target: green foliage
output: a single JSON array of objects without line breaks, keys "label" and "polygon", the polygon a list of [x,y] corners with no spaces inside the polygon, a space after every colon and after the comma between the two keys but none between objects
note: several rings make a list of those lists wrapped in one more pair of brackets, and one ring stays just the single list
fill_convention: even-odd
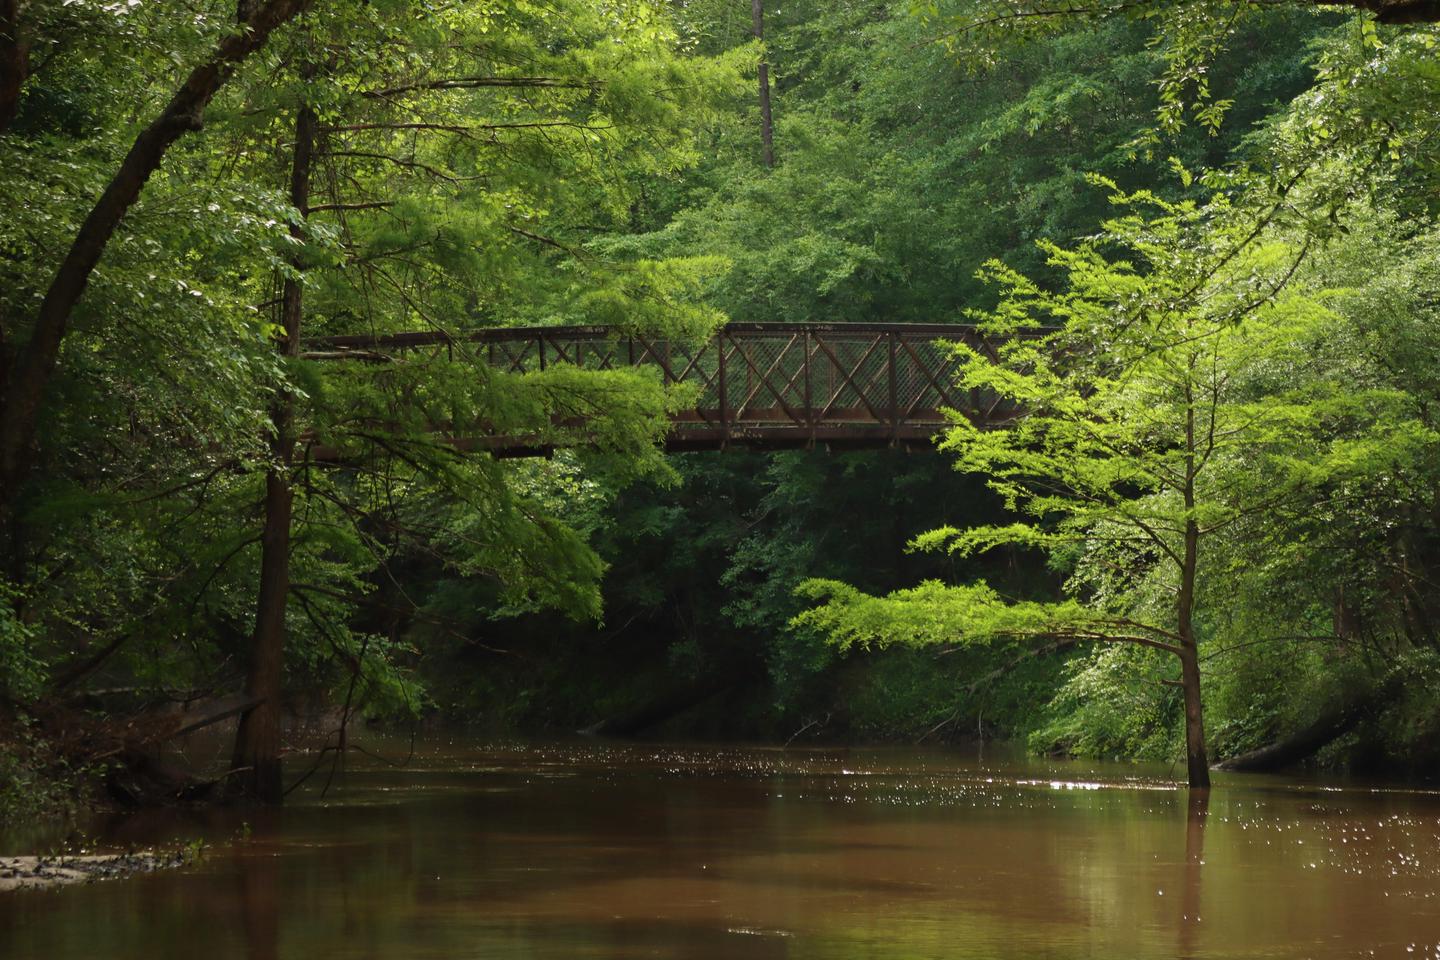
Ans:
[{"label": "green foliage", "polygon": [[[472,329],[519,324],[589,323],[693,341],[722,321],[701,287],[724,264],[715,257],[635,257],[590,247],[596,235],[625,228],[643,177],[672,178],[698,159],[696,134],[740,91],[746,52],[699,56],[666,5],[647,0],[435,9],[388,2],[333,4],[302,17],[247,64],[210,107],[203,135],[183,138],[130,212],[90,283],[48,396],[33,482],[26,489],[0,615],[0,657],[9,701],[46,699],[50,682],[133,688],[138,701],[233,691],[247,658],[259,563],[259,509],[276,407],[291,404],[305,444],[295,459],[286,690],[374,715],[415,717],[427,703],[412,669],[423,652],[408,629],[411,617],[432,618],[396,575],[422,561],[443,576],[481,585],[486,616],[554,608],[579,619],[598,619],[604,563],[589,546],[593,505],[641,477],[663,486],[674,474],[655,444],[689,394],[635,373],[567,368],[493,375],[478,358],[438,364],[409,356],[382,368],[278,357],[280,284],[297,280],[303,292],[302,335]],[[0,198],[28,215],[0,222],[0,361],[9,366],[56,263],[129,141],[234,15],[233,5],[178,18],[129,7],[110,12],[45,4],[24,25],[45,70],[28,79],[20,118],[0,139],[7,175]],[[553,463],[509,463],[462,453],[436,434],[436,425],[534,435],[537,443],[587,448]],[[308,211],[286,200],[296,115],[304,104],[320,121]],[[326,445],[345,465],[309,461],[311,445]]]},{"label": "green foliage", "polygon": [[[1080,757],[1169,761],[1183,754],[1183,706],[1178,690],[1162,686],[1172,671],[1169,659],[1140,648],[1109,645],[1070,662],[1064,682],[1040,714],[1040,725],[1028,736],[1028,744],[1034,751]],[[1216,702],[1212,691],[1207,697],[1207,708]]]},{"label": "green foliage", "polygon": [[103,771],[89,767],[74,767],[66,756],[34,729],[29,721],[8,724],[0,741],[0,824],[13,826],[38,823],[48,819],[64,819],[73,816],[86,806],[88,785]]},{"label": "green foliage", "polygon": [[0,697],[9,702],[28,700],[39,693],[45,676],[45,664],[38,658],[36,650],[37,640],[35,628],[25,623],[17,611],[23,607],[23,601],[17,588],[0,580],[0,685]]},{"label": "green foliage", "polygon": [[1198,643],[1192,614],[1203,623],[1223,591],[1209,543],[1243,525],[1283,526],[1287,518],[1330,501],[1334,490],[1427,462],[1438,438],[1400,390],[1315,364],[1316,349],[1340,322],[1321,293],[1294,280],[1307,248],[1260,235],[1241,210],[1222,198],[1204,207],[1145,194],[1114,196],[1119,212],[1096,238],[1074,249],[1043,245],[1068,282],[1054,292],[997,262],[985,274],[1003,289],[999,307],[979,318],[994,352],[957,343],[961,385],[995,397],[1014,416],[991,428],[959,417],[941,447],[956,454],[958,469],[983,475],[1016,521],[963,528],[942,527],[916,538],[915,546],[976,556],[1005,544],[1040,549],[1070,569],[1069,600],[1045,602],[1007,598],[983,583],[955,586],[932,582],[877,598],[837,582],[809,581],[801,593],[818,604],[792,621],[840,647],[898,642],[914,646],[1005,641],[1100,642],[1141,645],[1146,653],[1099,652],[1065,687],[1054,706],[1061,716],[1037,736],[1077,752],[1152,755],[1168,746],[1172,733],[1163,699],[1146,711],[1127,704],[1117,666],[1140,665],[1160,687],[1152,651],[1182,652]]},{"label": "green foliage", "polygon": [[[52,384],[0,602],[0,688],[9,704],[38,704],[79,669],[73,690],[131,687],[140,700],[234,689],[254,617],[261,502],[276,403],[292,403],[299,429],[286,689],[368,714],[408,720],[438,704],[509,727],[578,727],[704,677],[734,674],[738,688],[696,709],[693,729],[781,737],[830,715],[830,735],[907,736],[980,727],[1030,735],[1036,747],[1102,756],[1173,756],[1180,719],[1169,657],[1109,639],[1174,646],[1175,554],[1191,521],[1202,538],[1193,629],[1204,651],[1213,744],[1225,754],[1267,743],[1399,666],[1426,675],[1440,622],[1436,428],[1440,283],[1431,133],[1439,88],[1432,26],[1388,27],[1361,13],[1215,0],[1131,4],[799,2],[768,10],[764,55],[774,71],[777,167],[760,165],[749,9],[725,0],[419,6],[404,0],[326,0],[248,61],[152,178],[91,278]],[[960,350],[963,383],[1027,412],[1001,431],[955,425],[944,446],[968,475],[924,455],[741,454],[666,458],[655,443],[689,395],[641,374],[562,367],[500,374],[469,354],[465,333],[512,325],[596,324],[694,343],[724,321],[981,321],[1006,344],[996,361]],[[24,25],[38,70],[0,147],[0,235],[0,361],[8,371],[55,265],[135,134],[233,19],[234,6],[202,2],[180,17],[150,5],[30,4]],[[277,356],[278,296],[286,278],[301,284],[305,335],[441,331],[456,337],[444,358],[416,351],[375,364]],[[504,462],[445,443],[435,425],[523,434],[568,451],[547,460]],[[1413,689],[1370,730],[1407,762],[1423,763],[1428,696]],[[296,116],[307,104],[321,122],[308,216],[286,200]],[[1217,442],[1189,445],[1186,410]],[[1203,459],[1185,504],[1186,451]],[[45,764],[7,757],[27,783]]]},{"label": "green foliage", "polygon": [[[1073,265],[1060,257],[1114,209],[1085,176],[1096,171],[1128,189],[1149,188],[1159,209],[1197,191],[1151,155],[1174,154],[1179,170],[1220,166],[1245,151],[1255,168],[1205,176],[1218,204],[1177,216],[1214,217],[1221,226],[1206,249],[1202,222],[1187,226],[1196,272],[1213,263],[1258,220],[1271,228],[1231,273],[1230,303],[1301,258],[1303,274],[1349,219],[1364,180],[1348,168],[1316,166],[1315,138],[1294,135],[1283,104],[1314,82],[1313,55],[1328,78],[1361,37],[1347,20],[1279,10],[1243,17],[1223,43],[1201,49],[1206,21],[1195,21],[1192,46],[1208,63],[1209,102],[1226,101],[1227,123],[1214,127],[1219,114],[1155,135],[1155,84],[1166,83],[1167,103],[1196,101],[1170,51],[1182,25],[1159,16],[1059,23],[988,59],[958,59],[943,44],[924,44],[934,27],[879,3],[799,4],[767,11],[767,56],[776,77],[777,168],[759,167],[754,107],[721,119],[704,134],[713,155],[690,174],[648,182],[627,233],[614,233],[591,247],[624,256],[720,255],[722,269],[703,280],[709,300],[741,320],[958,320],[1002,291],[1000,267],[977,281],[971,274],[993,258],[1047,289],[1063,289]],[[691,677],[758,654],[767,678],[748,697],[772,707],[782,735],[828,713],[868,735],[921,734],[919,717],[975,710],[975,698],[953,688],[1001,667],[1037,673],[1013,709],[986,711],[1022,733],[1037,723],[1063,656],[1029,657],[1017,668],[1003,652],[967,647],[942,656],[894,650],[843,660],[810,629],[779,628],[802,609],[792,589],[809,576],[854,584],[877,622],[898,614],[883,607],[888,592],[925,578],[987,578],[998,597],[1027,597],[1035,606],[1010,612],[997,602],[958,610],[931,584],[934,619],[1032,616],[1054,595],[1037,551],[1011,545],[968,557],[952,552],[900,555],[898,546],[939,519],[928,508],[944,481],[918,458],[885,464],[892,481],[813,458],[778,455],[765,465],[687,457],[678,490],[639,489],[605,512],[598,549],[611,564],[604,591],[613,627],[587,637],[613,651],[616,683],[658,660]],[[1387,529],[1359,519],[1316,551],[1291,527],[1305,511],[1287,510],[1265,525],[1269,558],[1308,557],[1280,581],[1229,579],[1230,570],[1254,569],[1254,523],[1238,521],[1212,539],[1214,586],[1203,600],[1214,608],[1232,596],[1264,609],[1266,589],[1296,600],[1294,613],[1238,627],[1233,604],[1198,624],[1207,644],[1227,645],[1246,630],[1272,635],[1314,630],[1333,602],[1334,578],[1313,576],[1326,557],[1365,555],[1340,546],[1347,532]],[[1239,652],[1209,660],[1217,745],[1228,753],[1304,723],[1324,699],[1369,674],[1348,672],[1343,683],[1293,684],[1296,693],[1242,694],[1249,674],[1228,664]],[[1147,575],[1155,561],[1118,545],[1102,550],[1092,543],[1047,541],[1052,565],[1082,595],[1163,619],[1167,603],[1163,579]],[[1351,346],[1338,338],[1355,278],[1306,275],[1306,296],[1293,302],[1316,335],[1274,362],[1297,378],[1320,372],[1329,389],[1356,376],[1355,362],[1334,366]],[[1129,697],[1160,698],[1145,736],[1051,737],[1090,753],[1161,752],[1174,742],[1175,694],[1170,686],[1128,684]],[[702,50],[748,49],[748,16],[735,5],[691,4],[684,13]],[[991,500],[968,492],[975,506],[941,522],[957,529],[1010,526]],[[919,613],[905,626],[945,651],[956,641],[953,619],[938,629]],[[1139,662],[1159,679],[1168,660],[1106,653],[1110,680]],[[1309,536],[1336,523],[1343,507],[1309,503]],[[1364,437],[1339,404],[1309,428],[1319,437],[1336,421]],[[1390,381],[1371,378],[1400,420],[1409,415]],[[894,635],[856,621],[856,639],[882,644]],[[1070,716],[1082,702],[1073,697],[1044,714],[1045,723]],[[1277,311],[1268,345],[1282,353],[1287,332]],[[1254,382],[1233,396],[1237,416],[1263,385]],[[1106,569],[1133,564],[1131,583],[1106,582]],[[1321,657],[1304,661],[1313,679],[1338,667]],[[952,692],[923,705],[935,676]],[[1319,109],[1327,98],[1306,94],[1292,110]],[[566,686],[535,694],[541,702],[571,698]],[[1116,256],[1114,243],[1090,245],[1103,260]],[[1355,596],[1368,573],[1347,580],[1347,596]],[[1374,465],[1355,462],[1346,484]],[[1325,344],[1324,362],[1303,360]]]},{"label": "green foliage", "polygon": [[[1084,5],[1038,0],[1015,3],[990,0],[916,0],[911,6],[958,61],[991,69],[1016,45],[1041,41],[1079,31],[1094,23],[1143,27],[1165,68],[1158,78],[1157,130],[1146,131],[1139,142],[1152,146],[1160,144],[1159,133],[1178,133],[1189,119],[1214,134],[1238,101],[1215,87],[1226,79],[1224,56],[1245,45],[1239,38],[1250,32],[1278,32],[1301,25],[1306,16],[1332,23],[1342,22],[1348,12],[1305,1],[1256,4],[1245,0],[1152,0]],[[1355,18],[1372,37],[1376,32],[1373,20]]]}]

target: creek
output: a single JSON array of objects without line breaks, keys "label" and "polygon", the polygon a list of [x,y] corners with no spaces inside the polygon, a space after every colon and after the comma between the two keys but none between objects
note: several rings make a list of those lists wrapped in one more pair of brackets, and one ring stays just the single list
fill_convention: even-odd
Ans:
[{"label": "creek", "polygon": [[[1039,760],[956,749],[788,749],[575,742],[500,745],[438,738],[418,745],[369,742],[376,759],[355,755],[332,781],[325,765],[279,810],[173,810],[106,818],[90,826],[96,841],[111,848],[204,839],[209,851],[192,865],[133,878],[0,896],[0,956],[9,960],[224,958],[798,958],[1239,958],[1440,957],[1440,795],[1417,789],[1221,774],[1207,801],[1190,797],[1167,768]],[[0,837],[0,854],[21,852],[14,837]]]}]

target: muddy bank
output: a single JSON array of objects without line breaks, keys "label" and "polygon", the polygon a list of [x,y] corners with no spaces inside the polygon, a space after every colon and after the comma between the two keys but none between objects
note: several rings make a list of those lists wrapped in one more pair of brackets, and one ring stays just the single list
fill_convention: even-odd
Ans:
[{"label": "muddy bank", "polygon": [[184,851],[106,854],[0,857],[0,893],[29,889],[43,889],[65,885],[111,879],[118,879],[180,866],[193,859]]}]

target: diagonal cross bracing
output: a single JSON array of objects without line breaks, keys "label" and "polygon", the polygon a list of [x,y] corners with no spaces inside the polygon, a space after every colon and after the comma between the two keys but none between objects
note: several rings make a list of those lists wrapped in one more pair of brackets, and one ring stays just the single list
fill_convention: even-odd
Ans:
[{"label": "diagonal cross bracing", "polygon": [[[604,327],[494,328],[462,334],[430,332],[320,338],[305,342],[306,352],[315,359],[355,358],[371,362],[431,346],[435,361],[483,365],[503,373],[522,375],[565,363],[586,368],[652,370],[665,384],[693,384],[698,388],[695,408],[674,414],[667,447],[674,450],[721,449],[731,445],[773,448],[927,446],[949,424],[948,409],[982,423],[1011,415],[994,397],[961,389],[951,380],[956,364],[939,341],[964,342],[983,350],[992,348],[971,326],[942,324],[839,324],[731,323],[706,339],[679,340],[631,334]],[[465,445],[511,456],[543,453],[531,438],[507,436],[477,428]],[[454,436],[455,424],[442,427]]]}]

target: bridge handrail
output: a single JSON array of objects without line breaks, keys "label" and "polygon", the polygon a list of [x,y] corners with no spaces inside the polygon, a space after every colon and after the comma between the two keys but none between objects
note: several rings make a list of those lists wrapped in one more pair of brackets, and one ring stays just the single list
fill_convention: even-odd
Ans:
[{"label": "bridge handrail", "polygon": [[[949,423],[952,410],[979,422],[997,422],[1015,412],[990,391],[960,386],[955,375],[960,360],[938,342],[959,340],[989,353],[996,345],[970,324],[731,322],[703,336],[668,335],[600,325],[498,327],[455,333],[441,330],[317,337],[304,341],[302,356],[317,360],[383,362],[415,350],[428,362],[469,362],[520,374],[558,364],[594,369],[659,368],[664,383],[693,383],[697,389],[694,406],[671,414],[670,449],[722,449],[733,443],[755,446],[928,446]],[[510,455],[528,455],[539,448],[535,438],[490,435],[481,430],[463,442]]]},{"label": "bridge handrail", "polygon": [[[507,341],[533,337],[615,339],[630,337],[666,339],[665,335],[604,325],[533,326],[485,328],[453,334],[444,330],[412,331],[383,334],[359,334],[311,337],[302,341],[305,350],[443,345],[453,343]],[[668,339],[694,339],[698,342],[720,334],[751,333],[886,334],[890,333],[935,339],[974,336],[976,329],[973,324],[913,323],[792,323],[730,322],[702,338],[668,337]]]}]

